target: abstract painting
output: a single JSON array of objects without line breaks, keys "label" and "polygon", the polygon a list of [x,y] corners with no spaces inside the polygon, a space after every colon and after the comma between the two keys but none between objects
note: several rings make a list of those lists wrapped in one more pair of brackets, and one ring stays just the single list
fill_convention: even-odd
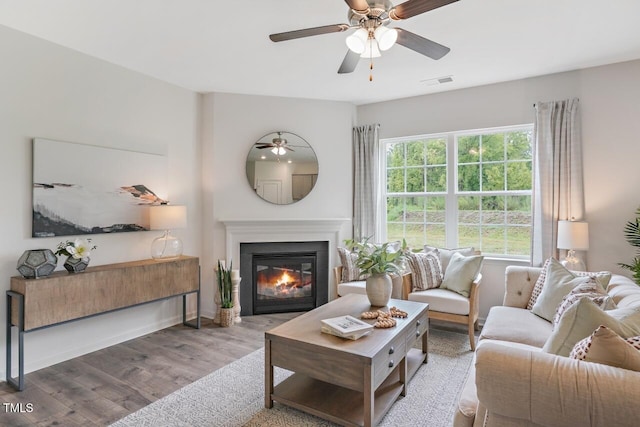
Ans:
[{"label": "abstract painting", "polygon": [[166,202],[166,178],[167,164],[165,155],[148,153],[36,138],[33,142],[33,208],[32,237],[43,237],[139,231],[149,230],[148,207]]}]

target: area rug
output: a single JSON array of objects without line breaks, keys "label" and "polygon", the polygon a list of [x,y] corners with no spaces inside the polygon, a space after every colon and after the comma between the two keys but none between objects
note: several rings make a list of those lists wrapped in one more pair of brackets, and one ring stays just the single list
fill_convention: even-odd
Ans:
[{"label": "area rug", "polygon": [[[260,349],[149,405],[111,425],[115,427],[169,426],[173,427],[182,426],[232,427],[247,426],[335,426],[335,424],[277,403],[270,409],[264,408],[264,349]],[[429,338],[429,361],[419,369],[407,387],[407,396],[398,399],[379,425],[386,427],[411,426],[427,426],[431,427],[450,426],[458,396],[469,370],[473,355],[469,348],[468,335],[432,329]],[[291,372],[275,368],[275,384],[285,379]]]}]

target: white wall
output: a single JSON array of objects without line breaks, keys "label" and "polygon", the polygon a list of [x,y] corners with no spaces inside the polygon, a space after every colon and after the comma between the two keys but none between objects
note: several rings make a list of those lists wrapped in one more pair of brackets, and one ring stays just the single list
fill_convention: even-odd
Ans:
[{"label": "white wall", "polygon": [[[638,166],[640,125],[640,60],[600,67],[455,91],[360,106],[357,110],[359,124],[381,123],[380,138],[387,138],[450,131],[529,123],[533,123],[535,115],[533,104],[539,101],[547,101],[578,97],[580,101],[582,119],[586,218],[590,227],[590,249],[587,256],[588,269],[623,272],[616,263],[628,261],[634,256],[632,248],[624,241],[623,230],[625,222],[634,218],[634,212],[640,205],[637,187],[640,182],[640,170]],[[502,303],[505,262],[487,260],[483,272],[483,283],[481,291],[481,317],[485,317],[490,307]]]},{"label": "white wall", "polygon": [[[16,262],[25,249],[54,248],[65,238],[31,238],[32,138],[38,137],[118,148],[134,149],[167,155],[169,188],[168,195],[171,202],[188,205],[188,229],[175,231],[184,240],[185,254],[199,256],[201,247],[200,227],[201,219],[199,144],[199,95],[4,27],[0,27],[0,55],[2,62],[0,85],[0,166],[4,179],[0,209],[0,288],[3,292],[10,288],[10,277],[17,275]],[[117,312],[27,334],[25,339],[27,372],[177,323],[181,314],[179,298]],[[137,232],[91,236],[98,247],[92,254],[92,264],[97,265],[149,258],[150,245],[157,232]],[[1,339],[0,377],[4,379],[5,340]],[[0,306],[0,318],[5,319],[7,306],[3,302]]]},{"label": "white wall", "polygon": [[[224,225],[219,220],[226,219],[352,218],[352,179],[351,175],[352,153],[352,130],[355,120],[355,107],[349,103],[274,97],[216,93],[205,96],[203,114],[203,185],[205,189],[204,208],[204,248],[201,262],[203,283],[212,291],[206,291],[204,307],[205,313],[213,314],[213,267],[216,260],[225,258],[226,245]],[[283,206],[271,204],[259,198],[252,189],[245,174],[245,161],[251,147],[257,140],[266,134],[280,130],[295,133],[305,139],[315,151],[319,165],[317,184],[308,196],[294,204]],[[350,238],[351,228],[345,229]]]}]

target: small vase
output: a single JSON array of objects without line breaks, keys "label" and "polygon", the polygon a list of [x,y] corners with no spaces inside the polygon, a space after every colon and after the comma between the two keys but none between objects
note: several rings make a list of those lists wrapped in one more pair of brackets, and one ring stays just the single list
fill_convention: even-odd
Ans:
[{"label": "small vase", "polygon": [[231,308],[221,308],[220,313],[220,326],[225,327],[229,327],[233,325],[234,318],[235,312],[234,314],[234,309],[233,307]]},{"label": "small vase", "polygon": [[374,306],[380,306],[382,307],[387,305],[391,296],[392,288],[392,281],[389,275],[385,273],[373,275],[366,279],[366,293],[371,305]]},{"label": "small vase", "polygon": [[17,262],[17,269],[24,278],[36,278],[48,276],[50,274],[54,271],[57,265],[57,258],[53,252],[49,249],[37,249],[33,250],[26,250]]},{"label": "small vase", "polygon": [[88,258],[77,259],[72,257],[69,257],[65,260],[64,265],[65,269],[70,273],[75,273],[84,271],[87,267],[89,263],[90,259]]}]

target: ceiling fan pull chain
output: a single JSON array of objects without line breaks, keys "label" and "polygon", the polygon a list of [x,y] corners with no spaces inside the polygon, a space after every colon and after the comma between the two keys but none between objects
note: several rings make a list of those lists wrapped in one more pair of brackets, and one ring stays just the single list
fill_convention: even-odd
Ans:
[{"label": "ceiling fan pull chain", "polygon": [[369,81],[371,82],[373,79],[372,73],[373,67],[373,60],[371,57],[370,62],[370,72]]}]

